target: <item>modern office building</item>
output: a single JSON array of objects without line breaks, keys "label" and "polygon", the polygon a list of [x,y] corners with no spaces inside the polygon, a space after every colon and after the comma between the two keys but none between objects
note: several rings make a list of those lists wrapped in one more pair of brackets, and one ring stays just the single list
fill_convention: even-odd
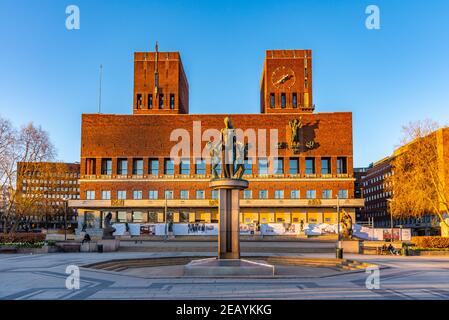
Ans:
[{"label": "modern office building", "polygon": [[[70,200],[70,206],[79,210],[80,219],[89,227],[96,228],[101,227],[104,214],[111,212],[115,222],[160,223],[165,221],[168,207],[167,219],[175,223],[218,222],[217,193],[209,189],[209,181],[213,178],[207,142],[216,140],[224,126],[223,119],[229,116],[235,129],[243,133],[243,140],[251,144],[244,163],[244,179],[249,180],[249,189],[241,192],[241,223],[337,223],[337,205],[355,217],[355,210],[363,205],[363,199],[355,199],[354,192],[352,112],[316,113],[312,98],[312,50],[268,50],[263,65],[260,87],[260,114],[245,114],[246,106],[241,106],[242,114],[223,114],[226,110],[210,110],[211,114],[189,114],[189,89],[179,52],[137,52],[134,56],[134,90],[132,114],[125,115],[109,114],[82,114],[80,200]],[[238,103],[234,96],[233,103]]]}]

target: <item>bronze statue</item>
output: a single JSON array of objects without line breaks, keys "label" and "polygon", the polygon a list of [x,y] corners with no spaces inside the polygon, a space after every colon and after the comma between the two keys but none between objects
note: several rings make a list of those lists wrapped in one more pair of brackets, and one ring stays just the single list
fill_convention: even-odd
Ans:
[{"label": "bronze statue", "polygon": [[206,145],[207,150],[209,150],[209,154],[211,158],[211,163],[212,169],[213,179],[217,179],[219,178],[219,174],[217,170],[220,164],[221,160],[220,156],[221,152],[221,141],[218,142],[214,144],[214,142],[210,141],[208,141]]},{"label": "bronze statue", "polygon": [[242,179],[242,178],[244,174],[244,161],[248,154],[249,144],[245,144],[237,140],[236,145],[236,169],[233,178],[236,179]]},{"label": "bronze statue", "polygon": [[224,120],[225,128],[221,129],[221,142],[223,170],[224,178],[232,178],[234,174],[234,167],[236,150],[235,146],[236,142],[235,129],[233,129],[232,123],[229,117],[226,117]]},{"label": "bronze statue", "polygon": [[301,128],[302,128],[302,119],[300,116],[300,119],[294,119],[289,121],[289,125],[291,130],[291,146],[295,146],[299,144],[300,143],[299,138],[298,129]]},{"label": "bronze statue", "polygon": [[112,225],[111,221],[112,219],[112,214],[110,211],[106,216],[104,220],[103,237],[103,239],[115,239],[115,236],[114,238],[113,234],[116,230]]},{"label": "bronze statue", "polygon": [[341,219],[342,229],[341,231],[343,240],[348,240],[352,239],[353,235],[352,225],[353,225],[352,219],[350,215],[344,210],[342,210],[342,215]]}]

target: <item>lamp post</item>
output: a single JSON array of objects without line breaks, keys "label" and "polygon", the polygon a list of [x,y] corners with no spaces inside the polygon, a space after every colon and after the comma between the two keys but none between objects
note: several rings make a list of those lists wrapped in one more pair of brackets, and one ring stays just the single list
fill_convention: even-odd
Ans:
[{"label": "lamp post", "polygon": [[165,229],[165,233],[164,237],[166,241],[168,238],[168,225],[167,220],[168,212],[168,199],[169,195],[172,196],[172,192],[167,190],[165,190],[165,204],[164,215]]},{"label": "lamp post", "polygon": [[343,250],[341,247],[340,227],[340,212],[339,199],[339,195],[337,192],[337,220],[338,218],[337,225],[337,236],[338,244],[336,250],[336,258],[338,259],[342,259],[343,257]]},{"label": "lamp post", "polygon": [[391,237],[390,241],[393,242],[393,219],[391,207],[391,204],[393,200],[391,199],[387,199],[387,201],[389,205],[390,222],[391,232]]},{"label": "lamp post", "polygon": [[68,204],[69,198],[64,197],[63,199],[64,201],[64,236],[65,242],[67,239],[67,218]]}]

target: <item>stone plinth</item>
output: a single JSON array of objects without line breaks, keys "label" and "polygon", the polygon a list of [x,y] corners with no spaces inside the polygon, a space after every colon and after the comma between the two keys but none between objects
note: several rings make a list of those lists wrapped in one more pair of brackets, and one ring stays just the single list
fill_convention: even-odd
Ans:
[{"label": "stone plinth", "polygon": [[362,253],[362,251],[363,241],[357,240],[342,240],[340,241],[339,242],[339,247],[342,248],[344,253],[354,253],[358,254]]},{"label": "stone plinth", "polygon": [[207,259],[195,260],[184,266],[184,276],[191,276],[218,277],[223,276],[273,276],[275,269],[273,265],[251,261],[243,259],[225,259],[209,258]]},{"label": "stone plinth", "polygon": [[218,259],[240,259],[240,243],[239,239],[240,233],[240,221],[239,217],[240,213],[239,203],[240,195],[240,190],[246,189],[248,186],[248,181],[237,179],[218,179],[210,181],[210,187],[213,189],[218,190],[218,206],[220,218],[219,223],[218,248]]}]

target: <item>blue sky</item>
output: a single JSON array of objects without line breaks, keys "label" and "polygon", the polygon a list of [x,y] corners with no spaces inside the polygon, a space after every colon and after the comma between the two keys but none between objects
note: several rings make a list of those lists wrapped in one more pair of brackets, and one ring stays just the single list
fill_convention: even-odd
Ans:
[{"label": "blue sky", "polygon": [[[118,1],[0,0],[0,115],[10,119],[17,127],[32,121],[48,131],[58,151],[60,161],[79,161],[81,113],[96,113],[98,101],[98,72],[100,63],[104,66],[102,106],[104,113],[131,114],[133,71],[133,51],[153,50],[156,39],[161,51],[180,51],[190,88],[190,113],[259,113],[259,86],[265,49],[313,49],[313,88],[316,112],[353,111],[354,166],[364,166],[389,154],[400,141],[402,125],[415,120],[431,118],[445,124],[449,123],[449,0],[411,1],[394,0],[382,1],[271,1]],[[380,7],[381,30],[365,29],[365,9],[370,3]],[[69,31],[65,28],[66,6],[74,4],[80,8],[81,29]]]}]

